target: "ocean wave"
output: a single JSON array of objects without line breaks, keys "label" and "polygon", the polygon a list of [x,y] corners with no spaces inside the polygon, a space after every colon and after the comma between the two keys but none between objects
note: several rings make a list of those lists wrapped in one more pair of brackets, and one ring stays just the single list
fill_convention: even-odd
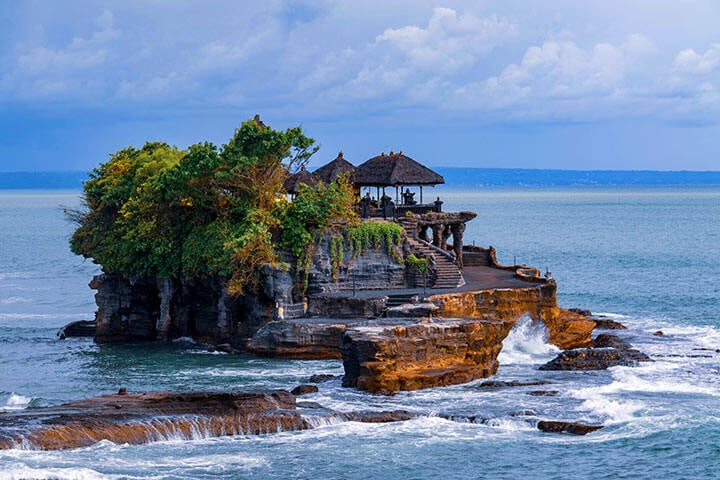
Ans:
[{"label": "ocean wave", "polygon": [[74,467],[64,468],[36,468],[30,467],[21,463],[14,463],[3,466],[3,471],[0,471],[0,480],[26,480],[30,479],[35,480],[82,480],[115,479],[122,477],[118,475],[105,475],[95,470],[87,468]]},{"label": "ocean wave", "polygon": [[498,359],[501,365],[508,364],[530,364],[543,363],[549,360],[558,353],[560,349],[548,343],[549,334],[547,328],[540,322],[534,322],[529,316],[525,315],[519,319],[503,342],[503,346]]},{"label": "ocean wave", "polygon": [[2,392],[0,395],[0,411],[7,411],[22,410],[28,407],[33,400],[33,398],[17,394],[13,392]]}]

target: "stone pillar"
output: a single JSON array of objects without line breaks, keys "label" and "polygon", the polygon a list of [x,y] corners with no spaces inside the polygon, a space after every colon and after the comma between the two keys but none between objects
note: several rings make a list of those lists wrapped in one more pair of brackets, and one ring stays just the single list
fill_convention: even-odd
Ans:
[{"label": "stone pillar", "polygon": [[445,225],[441,224],[434,224],[431,226],[433,233],[433,245],[439,248],[443,248],[442,244],[444,236]]},{"label": "stone pillar", "polygon": [[456,259],[456,264],[459,268],[463,269],[463,234],[466,227],[465,223],[461,222],[453,225],[452,224],[453,245],[453,249],[455,253]]},{"label": "stone pillar", "polygon": [[453,233],[454,225],[450,224],[452,225],[446,225],[443,232],[441,248],[446,249],[447,249],[448,240],[449,238]]},{"label": "stone pillar", "polygon": [[419,227],[419,231],[418,236],[420,239],[429,243],[431,242],[431,240],[428,234],[429,225],[423,225]]}]

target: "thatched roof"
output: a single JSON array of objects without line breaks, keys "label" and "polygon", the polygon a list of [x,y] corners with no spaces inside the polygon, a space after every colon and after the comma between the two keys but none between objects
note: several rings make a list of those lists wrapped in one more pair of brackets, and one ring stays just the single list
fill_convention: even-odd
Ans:
[{"label": "thatched roof", "polygon": [[352,176],[356,170],[356,167],[346,160],[343,155],[343,152],[339,152],[338,156],[333,160],[325,165],[315,170],[313,174],[320,178],[324,182],[327,184],[337,180],[341,174],[349,174]]},{"label": "thatched roof", "polygon": [[296,194],[299,192],[299,188],[301,184],[304,184],[311,187],[316,185],[320,180],[317,176],[309,172],[303,167],[301,170],[289,176],[285,181],[283,185],[287,193]]},{"label": "thatched roof", "polygon": [[355,184],[361,186],[369,186],[432,185],[445,183],[444,178],[440,175],[409,157],[401,153],[382,154],[370,159],[358,167],[355,173]]}]

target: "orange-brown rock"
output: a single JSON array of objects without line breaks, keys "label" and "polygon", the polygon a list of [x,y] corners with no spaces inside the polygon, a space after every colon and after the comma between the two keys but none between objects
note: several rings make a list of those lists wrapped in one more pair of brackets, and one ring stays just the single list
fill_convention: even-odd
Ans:
[{"label": "orange-brown rock", "polygon": [[535,320],[542,320],[549,330],[550,343],[564,349],[586,346],[591,342],[591,334],[595,324],[592,320],[567,310],[558,308],[555,283],[551,281],[534,287],[495,289],[433,295],[428,300],[440,307],[436,315],[440,317],[466,317],[480,319],[498,319],[515,321],[525,314]]},{"label": "orange-brown rock", "polygon": [[592,342],[591,334],[596,325],[594,321],[582,315],[563,309],[557,309],[557,312],[548,312],[548,315],[543,316],[543,320],[550,333],[549,342],[555,345],[562,349],[570,349],[583,347],[588,345]]},{"label": "orange-brown rock", "polygon": [[390,393],[402,390],[411,390],[464,383],[493,375],[499,366],[497,357],[502,347],[502,342],[512,327],[513,322],[501,320],[457,319],[416,320],[398,320],[388,325],[350,327],[346,330],[341,348],[345,372],[342,385],[376,393]]},{"label": "orange-brown rock", "polygon": [[171,438],[191,439],[198,436],[209,437],[225,435],[273,433],[282,430],[299,430],[308,428],[307,423],[295,409],[295,397],[285,390],[262,393],[238,393],[204,392],[182,393],[173,392],[131,393],[109,395],[71,402],[63,405],[0,414],[0,450],[19,446],[49,450],[76,448],[91,445],[101,440],[109,440],[116,443],[138,444]]}]

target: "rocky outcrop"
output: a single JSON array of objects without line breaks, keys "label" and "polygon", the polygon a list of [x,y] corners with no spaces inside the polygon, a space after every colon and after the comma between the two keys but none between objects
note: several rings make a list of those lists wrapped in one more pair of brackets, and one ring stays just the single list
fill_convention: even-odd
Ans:
[{"label": "rocky outcrop", "polygon": [[89,286],[97,291],[95,297],[98,308],[96,314],[97,327],[94,338],[97,343],[112,343],[174,338],[187,336],[204,343],[218,344],[227,343],[236,348],[244,348],[247,341],[262,325],[273,319],[276,301],[288,298],[292,295],[293,278],[289,272],[268,266],[263,267],[262,281],[258,293],[235,297],[228,296],[224,286],[225,280],[219,277],[200,279],[163,279],[159,281],[152,279],[128,280],[118,275],[102,274],[93,278]]},{"label": "rocky outcrop", "polygon": [[63,339],[70,337],[94,337],[97,326],[97,322],[93,320],[83,320],[72,322],[66,325],[59,330],[56,335],[58,338]]},{"label": "rocky outcrop", "polygon": [[201,435],[209,437],[225,435],[270,433],[282,430],[299,430],[308,428],[307,423],[295,409],[295,397],[286,391],[280,390],[272,392],[252,393],[199,392],[192,393],[160,392],[109,395],[71,402],[63,405],[0,414],[0,450],[19,446],[47,450],[69,449],[91,445],[101,440],[107,440],[117,443],[137,444],[173,438],[191,439]]},{"label": "rocky outcrop", "polygon": [[0,413],[0,449],[23,448],[47,450],[61,450],[88,446],[104,439],[117,443],[138,444],[171,439],[192,439],[232,435],[255,435],[307,429],[326,423],[330,419],[368,423],[383,423],[409,420],[416,415],[405,411],[331,412],[304,418],[296,408],[295,396],[283,390],[250,393],[236,392],[169,392],[129,393],[122,389],[116,394],[75,401],[63,405]]},{"label": "rocky outcrop", "polygon": [[539,430],[546,432],[557,433],[568,433],[576,435],[585,435],[594,431],[604,428],[602,425],[587,425],[575,422],[555,421],[539,421],[537,426]]},{"label": "rocky outcrop", "polygon": [[502,341],[512,328],[512,322],[496,320],[460,319],[437,319],[432,321],[426,320],[397,320],[394,325],[349,327],[345,333],[341,349],[345,371],[343,386],[356,388],[374,393],[390,393],[402,390],[412,390],[463,383],[495,374],[498,367],[497,357],[502,346]]},{"label": "rocky outcrop", "polygon": [[596,324],[596,329],[617,330],[623,330],[627,328],[626,326],[619,322],[613,320],[601,318],[593,318],[593,320]]},{"label": "rocky outcrop", "polygon": [[595,324],[592,320],[569,311],[558,308],[555,283],[551,281],[534,287],[522,288],[508,288],[433,295],[428,299],[440,308],[436,314],[440,317],[462,317],[486,319],[492,318],[515,321],[524,315],[528,315],[535,321],[541,320],[548,327],[551,343],[563,349],[585,346],[591,342],[591,334]]},{"label": "rocky outcrop", "polygon": [[549,331],[549,342],[557,346],[562,349],[571,349],[589,345],[591,342],[591,335],[595,325],[594,321],[586,317],[564,309],[556,309],[558,310],[548,312],[547,316],[543,316],[543,320]]},{"label": "rocky outcrop", "polygon": [[383,295],[375,297],[357,297],[350,295],[325,294],[311,297],[308,310],[308,314],[313,317],[320,317],[346,319],[364,319],[375,318],[379,316],[385,311],[388,297]]},{"label": "rocky outcrop", "polygon": [[274,321],[266,324],[255,333],[248,344],[248,350],[253,353],[270,356],[301,359],[341,359],[340,348],[343,335],[346,329],[346,324],[335,321],[307,321],[298,319],[291,321]]},{"label": "rocky outcrop", "polygon": [[582,349],[568,350],[560,353],[556,358],[538,368],[541,370],[601,370],[616,366],[637,366],[639,362],[650,362],[653,360],[643,353],[633,349],[599,348]]}]

